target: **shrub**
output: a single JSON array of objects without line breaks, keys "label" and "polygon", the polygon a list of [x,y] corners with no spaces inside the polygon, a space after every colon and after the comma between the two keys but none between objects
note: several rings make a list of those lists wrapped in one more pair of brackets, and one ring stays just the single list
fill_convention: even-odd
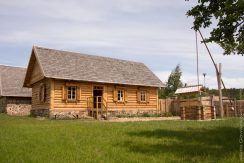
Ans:
[{"label": "shrub", "polygon": [[170,112],[167,112],[162,115],[165,117],[172,117],[174,115]]},{"label": "shrub", "polygon": [[150,117],[151,115],[146,112],[145,111],[142,115],[142,117]]}]

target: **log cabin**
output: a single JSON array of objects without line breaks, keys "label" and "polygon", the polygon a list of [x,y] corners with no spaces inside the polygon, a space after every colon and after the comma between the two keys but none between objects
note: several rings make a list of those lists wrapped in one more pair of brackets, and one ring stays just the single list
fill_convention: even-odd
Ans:
[{"label": "log cabin", "polygon": [[26,71],[26,69],[25,68],[9,66],[4,65],[0,65],[0,113],[6,113],[12,115],[22,116],[31,114],[30,113],[31,103],[31,98],[32,92],[31,94],[31,89],[27,88],[23,88],[23,83]]},{"label": "log cabin", "polygon": [[106,57],[83,54],[34,46],[33,47],[28,65],[24,83],[24,87],[32,88],[32,108],[31,113],[36,116],[46,116],[57,119],[70,118],[78,118],[87,116],[100,117],[116,116],[122,114],[141,114],[145,113],[152,114],[158,112],[158,88],[165,86],[154,73],[142,63]]}]

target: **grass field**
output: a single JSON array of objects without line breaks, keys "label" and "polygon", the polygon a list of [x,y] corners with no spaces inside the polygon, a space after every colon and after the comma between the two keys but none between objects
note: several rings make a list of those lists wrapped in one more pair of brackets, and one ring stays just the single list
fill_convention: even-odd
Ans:
[{"label": "grass field", "polygon": [[162,121],[140,122],[129,122],[123,123],[113,122],[104,122],[77,120],[38,120],[34,118],[26,117],[11,117],[4,114],[0,114],[0,162],[70,162],[167,162],[239,162],[240,148],[239,137],[240,139],[240,118],[233,118],[224,120],[210,121]]}]

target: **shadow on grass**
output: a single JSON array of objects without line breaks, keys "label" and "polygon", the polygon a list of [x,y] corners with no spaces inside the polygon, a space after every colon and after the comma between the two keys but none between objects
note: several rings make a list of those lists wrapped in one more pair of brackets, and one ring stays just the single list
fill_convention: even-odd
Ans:
[{"label": "shadow on grass", "polygon": [[136,141],[128,141],[117,144],[121,147],[126,148],[130,152],[141,153],[147,155],[159,155],[161,156],[169,154],[168,156],[175,155],[173,156],[179,157],[178,160],[180,159],[184,161],[188,160],[193,161],[201,161],[201,159],[209,159],[212,161],[218,161],[223,160],[224,157],[231,157],[235,160],[238,160],[240,147],[239,140],[239,129],[232,127],[220,127],[212,129],[200,129],[190,128],[183,130],[163,130],[163,129],[135,132],[129,132],[128,135]]}]

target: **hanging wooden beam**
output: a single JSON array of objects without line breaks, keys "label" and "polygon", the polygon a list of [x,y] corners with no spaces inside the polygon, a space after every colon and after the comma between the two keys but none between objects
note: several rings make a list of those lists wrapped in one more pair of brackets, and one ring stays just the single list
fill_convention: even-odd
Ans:
[{"label": "hanging wooden beam", "polygon": [[[214,60],[210,51],[205,41],[204,42],[204,38],[200,30],[198,30],[199,33],[205,46],[212,61],[212,62],[214,65],[216,72],[218,72],[218,67]],[[230,96],[227,91],[226,87],[223,80],[221,79],[223,78],[220,78],[220,82],[221,82],[224,88],[224,89],[226,92],[228,96],[229,100],[232,106],[232,101],[230,100]]]}]

